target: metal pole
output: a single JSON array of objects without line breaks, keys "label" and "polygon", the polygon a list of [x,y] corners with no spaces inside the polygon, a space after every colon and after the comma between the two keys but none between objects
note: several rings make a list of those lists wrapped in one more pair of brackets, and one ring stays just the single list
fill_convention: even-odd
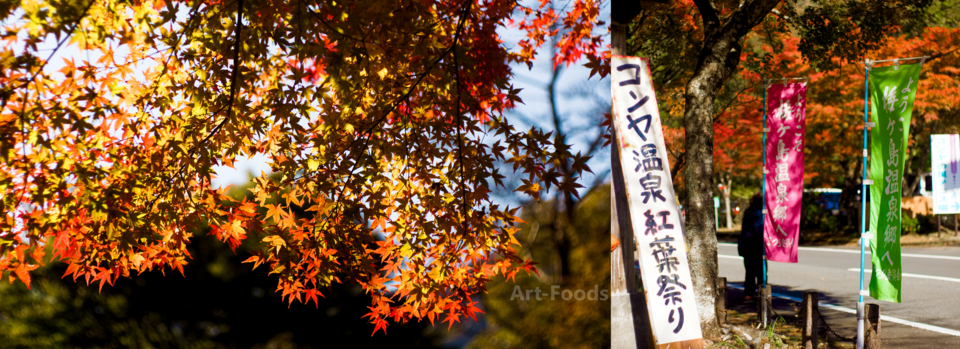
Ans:
[{"label": "metal pole", "polygon": [[900,58],[891,59],[883,60],[869,61],[868,65],[869,64],[872,64],[884,62],[896,61],[917,60],[915,59],[925,60],[929,58],[931,56],[919,56],[921,57]]},{"label": "metal pole", "polygon": [[861,222],[859,283],[860,285],[859,298],[857,306],[857,328],[856,349],[863,349],[864,337],[864,300],[863,296],[864,286],[864,249],[867,242],[865,237],[866,229],[866,215],[867,165],[867,144],[868,138],[867,129],[867,125],[869,114],[869,74],[871,62],[868,59],[865,63],[865,83],[864,106],[863,150],[863,173],[861,189]]},{"label": "metal pole", "polygon": [[[765,241],[765,230],[766,202],[765,197],[766,171],[766,138],[767,132],[766,109],[767,87],[767,79],[763,79],[763,97],[762,118],[763,122],[762,125],[763,129],[762,142],[762,159],[763,165],[761,185],[762,201],[763,202],[762,207],[763,218],[762,223],[762,235]],[[761,288],[765,287],[767,281],[767,277],[765,247],[764,243],[763,258],[764,261]]]},{"label": "metal pole", "polygon": [[761,296],[760,298],[761,304],[760,308],[762,313],[760,317],[763,327],[766,328],[767,322],[767,314],[766,299],[769,295],[766,294],[767,274],[767,268],[765,248],[765,228],[766,206],[765,188],[766,178],[766,143],[767,127],[766,114],[767,80],[763,79],[762,117],[763,121],[762,125],[763,129],[762,140],[763,138],[762,149],[763,165],[761,185],[762,201],[762,216],[763,218],[761,226],[762,228],[761,233],[764,241],[762,267],[762,277],[760,289],[765,291],[759,292]]}]

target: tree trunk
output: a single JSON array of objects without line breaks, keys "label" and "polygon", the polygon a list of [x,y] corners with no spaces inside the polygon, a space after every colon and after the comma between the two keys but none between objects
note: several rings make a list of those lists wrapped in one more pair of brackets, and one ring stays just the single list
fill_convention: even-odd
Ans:
[{"label": "tree trunk", "polygon": [[712,207],[713,187],[712,183],[713,151],[713,104],[717,91],[722,83],[721,79],[728,77],[730,73],[724,74],[720,64],[715,63],[705,67],[701,65],[686,88],[685,133],[685,143],[687,163],[684,170],[687,193],[686,219],[687,237],[690,245],[689,258],[692,278],[696,292],[698,311],[704,336],[708,338],[718,338],[720,334],[715,307],[716,279],[718,272],[717,241]]},{"label": "tree trunk", "polygon": [[738,66],[742,49],[742,41],[746,34],[766,16],[780,0],[759,0],[747,1],[730,16],[726,23],[722,23],[717,11],[708,0],[695,0],[704,24],[704,45],[699,53],[697,66],[691,79],[686,86],[684,111],[686,163],[684,171],[687,199],[686,233],[690,247],[689,258],[697,305],[704,337],[715,339],[721,337],[716,308],[718,265],[716,228],[714,224],[713,195],[713,150],[714,142],[713,125],[714,101],[725,80],[729,78]]},{"label": "tree trunk", "polygon": [[[572,247],[570,239],[571,232],[576,213],[574,209],[575,204],[574,197],[570,192],[557,191],[553,227],[557,237],[555,243],[560,263],[560,269],[561,285],[567,285],[570,281],[571,268],[570,253]],[[563,71],[563,65],[552,68],[552,76],[547,88],[551,109],[551,115],[555,132],[554,144],[559,147],[569,147],[564,143],[568,133],[564,129],[563,120],[560,115],[557,94],[557,82],[560,78]],[[564,183],[573,176],[570,162],[566,161],[561,164],[560,169]],[[554,37],[551,41],[555,48],[558,43]]]}]

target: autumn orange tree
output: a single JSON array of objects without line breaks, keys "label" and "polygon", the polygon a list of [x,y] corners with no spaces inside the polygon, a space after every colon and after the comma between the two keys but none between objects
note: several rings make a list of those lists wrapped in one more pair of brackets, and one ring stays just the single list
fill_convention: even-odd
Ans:
[{"label": "autumn orange tree", "polygon": [[[246,260],[255,268],[263,264],[279,280],[277,289],[287,302],[315,302],[332,283],[359,283],[372,298],[368,319],[384,332],[388,323],[443,316],[451,324],[478,311],[473,299],[491,276],[532,270],[532,262],[518,257],[513,236],[516,209],[495,205],[487,194],[502,181],[496,165],[500,159],[525,177],[515,191],[534,196],[551,188],[574,193],[587,158],[552,143],[552,135],[537,128],[517,131],[503,113],[521,101],[510,82],[512,63],[530,64],[544,40],[562,29],[553,64],[573,64],[585,58],[587,65],[602,76],[610,70],[600,46],[598,0],[575,0],[566,7],[549,5],[549,0],[527,5],[508,0],[229,1],[225,0],[180,1],[53,0],[0,5],[4,20],[0,78],[0,178],[4,215],[0,221],[0,273],[30,284],[30,271],[51,258],[68,263],[67,276],[103,286],[132,273],[171,269],[182,272],[190,257],[187,247],[196,226],[209,225],[217,238],[233,247],[252,238],[263,248]],[[238,157],[266,154],[276,181],[261,175],[252,190],[255,199],[236,201],[211,186],[215,165],[231,166]],[[513,50],[506,47],[497,31],[509,25],[526,35]],[[44,256],[43,245],[53,244],[53,256]]]},{"label": "autumn orange tree", "polygon": [[865,54],[883,48],[888,38],[901,36],[903,26],[922,27],[933,0],[864,1],[842,0],[753,0],[739,1],[677,0],[648,4],[630,24],[629,54],[650,57],[655,83],[662,83],[658,89],[671,91],[673,106],[680,105],[683,112],[670,115],[674,124],[683,128],[683,151],[671,156],[682,156],[683,174],[684,195],[678,196],[685,201],[687,238],[691,248],[691,269],[704,336],[711,338],[720,338],[716,304],[717,247],[712,204],[714,172],[715,119],[728,98],[732,80],[736,81],[742,68],[767,77],[799,73],[787,70],[786,65],[771,65],[772,54],[765,54],[762,46],[767,45],[774,49],[768,53],[783,52],[782,36],[793,35],[799,38],[797,49],[806,64],[816,71],[827,71],[863,59]]},{"label": "autumn orange tree", "polygon": [[[763,48],[772,54],[767,64],[774,67],[778,66],[796,76],[807,76],[811,78],[808,90],[805,187],[834,187],[845,188],[840,203],[847,216],[854,217],[859,216],[859,199],[854,198],[862,173],[863,88],[864,80],[863,65],[844,61],[837,56],[829,63],[834,69],[818,71],[800,54],[801,39],[788,33],[778,34],[783,44],[778,53],[770,46]],[[893,36],[885,38],[877,49],[864,52],[864,56],[874,59],[888,59],[892,57],[909,57],[928,56],[921,77],[907,154],[907,174],[921,174],[929,170],[929,134],[956,130],[955,114],[960,102],[956,97],[955,73],[960,65],[960,29],[940,27],[919,28],[914,35]],[[906,176],[903,195],[911,195],[918,182],[918,176]],[[859,224],[859,219],[851,219],[852,223]]]}]

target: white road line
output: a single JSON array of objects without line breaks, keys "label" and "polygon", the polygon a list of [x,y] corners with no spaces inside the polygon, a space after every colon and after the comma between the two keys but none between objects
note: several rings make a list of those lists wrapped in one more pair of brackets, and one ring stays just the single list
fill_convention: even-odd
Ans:
[{"label": "white road line", "polygon": [[[881,321],[888,321],[926,330],[932,331],[944,334],[956,336],[960,337],[960,331],[950,329],[937,326],[920,323],[881,314]],[[818,302],[818,306],[851,314],[856,314],[856,310],[831,304],[820,302]],[[772,296],[790,300],[797,302],[802,302],[801,298],[794,297],[787,295],[776,293],[772,293]],[[728,284],[729,287],[743,290],[743,287],[736,285]]]},{"label": "white road line", "polygon": [[722,258],[737,259],[741,259],[742,261],[743,257],[742,256],[738,256],[724,255],[718,255],[718,257]]},{"label": "white road line", "polygon": [[[956,260],[960,260],[960,257],[955,256],[933,255],[902,253],[901,256],[904,257],[925,258],[932,259]],[[816,247],[798,247],[799,250],[822,251],[847,253],[858,254],[860,253],[859,249],[852,250],[850,249],[821,248]],[[736,243],[717,243],[720,245],[727,245],[736,246]],[[865,254],[870,254],[869,249],[865,250]]]},{"label": "white road line", "polygon": [[[960,279],[954,278],[935,276],[907,273],[900,274],[905,277],[910,277],[923,278],[937,280],[945,281],[956,282],[960,283]],[[858,268],[851,268],[847,270],[849,271],[859,272],[861,270]],[[870,273],[873,271],[870,269],[864,269],[864,273]]]}]

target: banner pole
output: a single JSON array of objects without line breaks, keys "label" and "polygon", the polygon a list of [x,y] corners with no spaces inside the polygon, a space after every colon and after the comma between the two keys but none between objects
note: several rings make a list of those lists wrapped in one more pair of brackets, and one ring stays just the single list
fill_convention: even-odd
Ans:
[{"label": "banner pole", "polygon": [[762,255],[762,278],[760,287],[759,298],[761,304],[760,309],[762,313],[760,316],[762,328],[766,328],[768,315],[768,297],[770,296],[767,292],[767,262],[765,236],[765,218],[767,213],[766,206],[765,186],[766,180],[766,144],[767,128],[766,113],[767,81],[765,78],[763,89],[763,142],[762,147],[763,165],[761,185],[762,198],[764,203],[762,206],[762,218],[761,231],[763,244]]},{"label": "banner pole", "polygon": [[762,281],[760,286],[761,290],[766,288],[767,280],[767,271],[765,247],[765,223],[766,209],[765,201],[766,163],[766,140],[767,132],[766,109],[767,85],[767,79],[763,79],[763,101],[762,114],[763,122],[762,149],[763,169],[761,172],[761,192],[764,203],[762,207],[762,234],[764,241],[762,276]]},{"label": "banner pole", "polygon": [[871,62],[868,58],[865,62],[865,83],[864,106],[863,150],[863,174],[861,188],[861,225],[860,248],[860,261],[859,282],[860,286],[859,295],[859,299],[857,305],[857,328],[856,349],[863,349],[864,341],[864,300],[863,296],[864,290],[864,254],[865,244],[869,242],[865,239],[866,231],[866,199],[867,181],[867,140],[868,142],[867,126],[869,115],[869,75]]}]

